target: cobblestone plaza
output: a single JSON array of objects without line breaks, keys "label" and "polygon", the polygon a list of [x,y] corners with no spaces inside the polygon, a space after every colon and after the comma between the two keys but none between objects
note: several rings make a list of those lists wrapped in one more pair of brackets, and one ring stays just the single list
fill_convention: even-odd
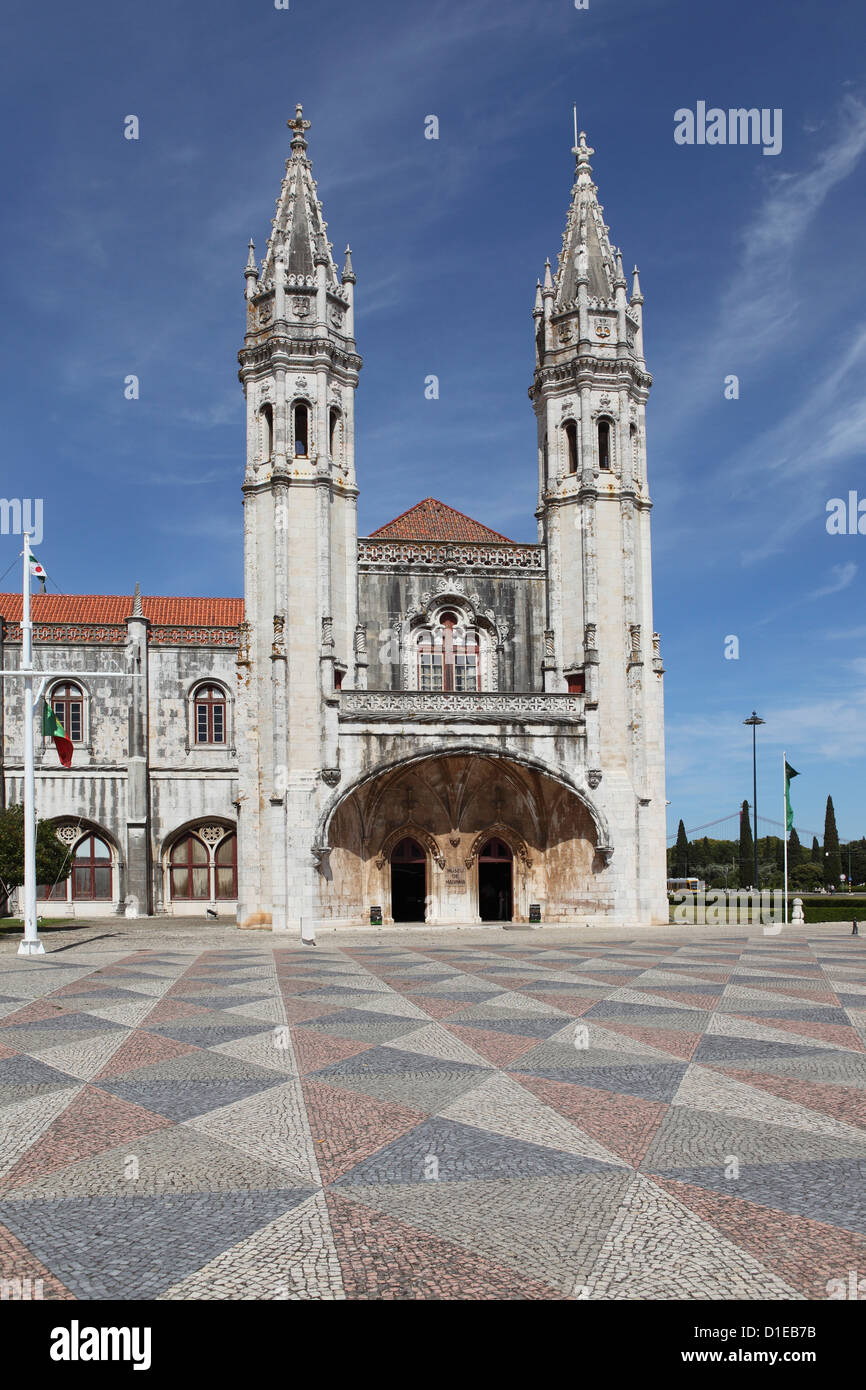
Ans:
[{"label": "cobblestone plaza", "polygon": [[0,1272],[7,1298],[21,1288],[43,1299],[205,1299],[824,1300],[836,1281],[866,1274],[866,955],[842,924],[768,936],[746,930],[395,932],[331,936],[313,947],[216,928],[115,927],[49,935],[44,960],[18,959],[12,937],[0,942]]}]

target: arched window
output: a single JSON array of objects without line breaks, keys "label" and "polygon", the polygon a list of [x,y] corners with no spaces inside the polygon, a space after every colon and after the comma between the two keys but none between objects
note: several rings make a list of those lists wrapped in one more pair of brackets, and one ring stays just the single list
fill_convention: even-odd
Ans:
[{"label": "arched window", "polygon": [[72,895],[73,899],[104,900],[112,898],[112,870],[111,851],[107,843],[97,834],[88,834],[76,846],[73,857],[72,886]]},{"label": "arched window", "polygon": [[599,468],[607,470],[611,469],[611,435],[610,422],[603,419],[598,422],[598,448]]},{"label": "arched window", "polygon": [[638,431],[636,425],[632,423],[629,429],[630,445],[632,461],[632,466],[635,477],[639,477],[639,452]]},{"label": "arched window", "polygon": [[261,457],[263,461],[271,460],[273,454],[274,437],[273,424],[273,407],[269,402],[262,406],[260,413],[261,445]]},{"label": "arched window", "polygon": [[228,835],[220,842],[215,854],[215,898],[221,900],[237,898],[237,836],[233,833]]},{"label": "arched window", "polygon": [[543,475],[545,486],[549,482],[549,452],[548,435],[546,431],[543,438],[542,454],[543,456]]},{"label": "arched window", "polygon": [[418,640],[418,682],[420,690],[454,692],[478,691],[480,673],[478,633],[472,629],[462,629],[454,613],[444,613],[437,628],[423,632]]},{"label": "arched window", "polygon": [[54,687],[51,697],[51,709],[62,725],[68,739],[75,743],[84,742],[84,694],[79,686],[69,682],[65,682]]},{"label": "arched window", "polygon": [[170,855],[170,886],[172,899],[206,900],[210,897],[209,882],[210,875],[208,850],[203,842],[194,834],[187,834],[177,841],[172,848]]},{"label": "arched window", "polygon": [[332,407],[329,412],[329,454],[331,459],[336,462],[340,462],[342,457],[342,424],[340,411]]},{"label": "arched window", "polygon": [[306,402],[298,401],[293,405],[293,427],[294,453],[296,457],[307,457],[309,453],[309,442],[310,438],[309,423],[309,407]]},{"label": "arched window", "polygon": [[226,715],[226,697],[224,691],[216,686],[206,685],[198,688],[195,693],[194,704],[195,739],[196,745],[224,745],[226,741],[227,720]]},{"label": "arched window", "polygon": [[577,472],[578,463],[577,430],[575,421],[569,419],[563,426],[566,440],[567,460],[567,470],[571,475]]}]

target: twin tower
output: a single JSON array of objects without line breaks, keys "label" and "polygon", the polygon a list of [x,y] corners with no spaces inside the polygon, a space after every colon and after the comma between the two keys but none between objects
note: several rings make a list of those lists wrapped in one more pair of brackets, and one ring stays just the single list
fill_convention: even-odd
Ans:
[{"label": "twin tower", "polygon": [[620,252],[612,247],[597,198],[585,136],[580,135],[571,203],[556,274],[548,264],[535,299],[535,375],[529,392],[537,421],[538,541],[520,544],[432,498],[359,540],[353,402],[362,363],[355,346],[353,266],[348,248],[342,273],[335,266],[307,150],[307,122],[299,106],[265,259],[258,265],[251,242],[246,272],[246,335],[239,359],[247,410],[244,498],[245,617],[238,656],[239,925],[308,934],[329,925],[508,922],[648,924],[667,921],[662,665],[652,618],[650,508],[646,471],[645,407],[651,383],[644,361],[642,299],[636,270],[630,296]]}]

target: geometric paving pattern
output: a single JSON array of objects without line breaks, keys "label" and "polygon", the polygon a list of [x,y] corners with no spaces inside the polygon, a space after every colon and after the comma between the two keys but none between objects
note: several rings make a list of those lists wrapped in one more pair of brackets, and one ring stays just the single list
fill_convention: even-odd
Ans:
[{"label": "geometric paving pattern", "polygon": [[339,947],[283,948],[262,940],[219,949],[98,949],[85,943],[37,961],[0,955],[0,1279],[40,1279],[46,1299],[827,1299],[827,1282],[866,1269],[866,949],[839,929],[807,936],[745,937],[696,932],[542,944],[542,934],[416,944],[408,934]]}]

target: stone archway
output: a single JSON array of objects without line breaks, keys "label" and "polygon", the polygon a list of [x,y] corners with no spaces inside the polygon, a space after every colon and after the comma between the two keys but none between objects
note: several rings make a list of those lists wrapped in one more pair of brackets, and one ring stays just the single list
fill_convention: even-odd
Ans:
[{"label": "stone archway", "polygon": [[386,923],[391,919],[391,852],[403,838],[412,837],[427,855],[427,923],[480,923],[479,856],[487,842],[498,838],[512,858],[510,914],[515,922],[528,922],[531,903],[541,903],[543,921],[570,922],[606,911],[609,907],[597,815],[576,791],[552,773],[512,758],[460,749],[429,756],[373,773],[345,792],[322,827],[321,842],[329,857],[329,874],[319,879],[322,918],[350,922],[368,921],[371,907],[381,906]]}]

